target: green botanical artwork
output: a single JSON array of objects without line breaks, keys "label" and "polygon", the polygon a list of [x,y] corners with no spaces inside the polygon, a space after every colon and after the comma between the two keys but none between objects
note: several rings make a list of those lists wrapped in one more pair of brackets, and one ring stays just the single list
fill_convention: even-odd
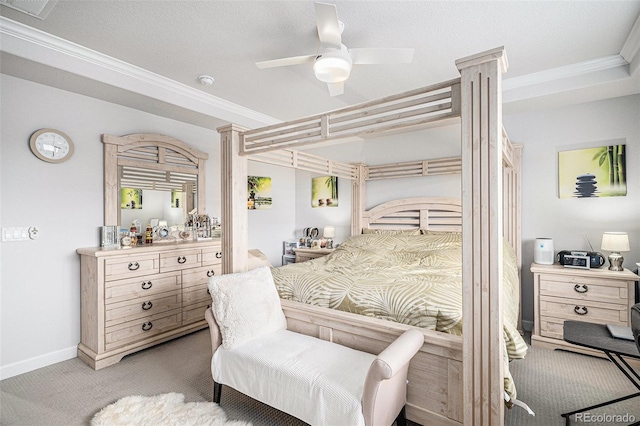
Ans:
[{"label": "green botanical artwork", "polygon": [[558,152],[558,170],[559,198],[584,198],[597,197],[626,196],[627,191],[626,178],[626,145],[622,144]]},{"label": "green botanical artwork", "polygon": [[324,176],[320,177],[312,178],[312,208],[321,207],[338,207],[338,176]]},{"label": "green botanical artwork", "polygon": [[171,192],[171,208],[182,208],[183,206],[183,191],[173,190]]},{"label": "green botanical artwork", "polygon": [[269,177],[248,176],[248,209],[253,210],[258,210],[271,209],[272,205],[272,189],[271,178]]},{"label": "green botanical artwork", "polygon": [[128,188],[121,188],[121,209],[142,209],[142,189]]}]

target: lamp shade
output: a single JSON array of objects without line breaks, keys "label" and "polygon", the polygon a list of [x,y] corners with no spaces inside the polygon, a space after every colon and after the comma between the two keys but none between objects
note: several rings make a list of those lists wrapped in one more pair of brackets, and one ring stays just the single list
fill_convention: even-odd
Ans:
[{"label": "lamp shade", "polygon": [[323,237],[326,238],[334,238],[335,236],[335,228],[332,226],[325,226],[323,230]]},{"label": "lamp shade", "polygon": [[605,232],[603,235],[601,247],[602,250],[614,252],[619,252],[630,251],[630,246],[628,236],[626,232]]}]

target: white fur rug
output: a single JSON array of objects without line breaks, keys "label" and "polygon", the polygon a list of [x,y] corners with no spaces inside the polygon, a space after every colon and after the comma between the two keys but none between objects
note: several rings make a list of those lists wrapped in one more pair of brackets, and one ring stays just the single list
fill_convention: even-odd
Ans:
[{"label": "white fur rug", "polygon": [[91,426],[179,426],[251,426],[251,423],[236,421],[228,421],[226,415],[220,406],[212,402],[195,402],[185,403],[184,395],[177,393],[169,393],[149,397],[141,396],[131,396],[123,398],[104,408],[94,416],[91,422]]}]

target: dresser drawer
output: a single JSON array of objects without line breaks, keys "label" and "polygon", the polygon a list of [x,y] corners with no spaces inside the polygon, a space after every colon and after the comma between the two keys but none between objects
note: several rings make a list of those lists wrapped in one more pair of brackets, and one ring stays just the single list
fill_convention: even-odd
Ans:
[{"label": "dresser drawer", "polygon": [[136,278],[107,282],[105,285],[105,303],[108,304],[119,302],[126,300],[142,298],[147,298],[153,295],[174,290],[181,290],[181,277],[180,272],[171,272],[167,273],[150,275]]},{"label": "dresser drawer", "polygon": [[204,301],[211,303],[211,297],[208,290],[206,285],[197,286],[191,287],[188,291],[184,291],[183,296],[183,304],[186,306],[195,303]]},{"label": "dresser drawer", "polygon": [[110,258],[105,260],[105,280],[107,281],[132,277],[136,277],[160,272],[159,265],[159,255],[157,254],[139,254],[128,256]]},{"label": "dresser drawer", "polygon": [[171,312],[169,314],[165,313],[144,317],[139,319],[119,324],[106,328],[105,338],[106,348],[108,350],[145,339],[179,327],[181,326],[182,318],[182,314],[180,310]]},{"label": "dresser drawer", "polygon": [[209,302],[203,301],[187,307],[183,309],[183,314],[182,320],[184,325],[203,320],[205,319],[204,316],[206,310],[211,304],[210,299]]},{"label": "dresser drawer", "polygon": [[182,293],[179,289],[171,292],[151,295],[147,298],[140,298],[111,304],[106,306],[105,315],[105,324],[107,328],[114,325],[165,312],[182,308]]},{"label": "dresser drawer", "polygon": [[215,265],[220,265],[222,258],[222,251],[220,247],[211,247],[202,249],[202,266]]},{"label": "dresser drawer", "polygon": [[164,272],[169,271],[176,271],[201,266],[201,257],[202,259],[201,249],[192,249],[188,250],[178,250],[167,253],[160,253],[160,271]]},{"label": "dresser drawer", "polygon": [[591,300],[626,305],[629,297],[627,283],[618,281],[609,281],[595,278],[543,275],[540,279],[540,294],[544,296],[551,296],[579,300]]},{"label": "dresser drawer", "polygon": [[628,318],[630,314],[627,305],[603,303],[595,301],[587,301],[576,299],[571,299],[557,298],[546,296],[540,296],[539,309],[539,314],[541,318],[550,317],[566,320],[574,320],[605,324],[610,324],[628,325]]},{"label": "dresser drawer", "polygon": [[213,265],[209,266],[206,266],[183,271],[182,274],[182,286],[186,289],[190,287],[197,286],[203,286],[206,288],[209,278],[217,275],[221,275],[221,265]]}]

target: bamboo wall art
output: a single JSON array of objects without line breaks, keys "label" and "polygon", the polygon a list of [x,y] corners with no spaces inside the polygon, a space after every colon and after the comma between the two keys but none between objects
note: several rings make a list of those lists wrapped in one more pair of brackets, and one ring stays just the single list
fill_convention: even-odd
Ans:
[{"label": "bamboo wall art", "polygon": [[614,144],[596,147],[558,152],[558,192],[559,198],[584,198],[622,196],[626,196],[627,191],[626,178],[626,144]]}]

